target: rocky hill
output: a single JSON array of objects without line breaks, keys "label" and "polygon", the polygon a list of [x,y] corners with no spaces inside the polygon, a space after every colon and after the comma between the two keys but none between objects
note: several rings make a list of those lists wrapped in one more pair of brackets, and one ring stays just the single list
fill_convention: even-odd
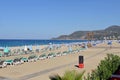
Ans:
[{"label": "rocky hill", "polygon": [[92,32],[94,33],[94,39],[101,40],[99,39],[104,39],[104,37],[107,37],[108,39],[119,38],[120,34],[120,26],[116,25],[112,25],[114,26],[111,26],[103,30],[99,30],[87,31],[76,31],[69,35],[62,35],[56,38],[52,38],[52,39],[59,40],[69,40],[73,39],[71,40],[76,39],[74,40],[78,39],[76,40],[83,39],[87,39],[87,33]]}]

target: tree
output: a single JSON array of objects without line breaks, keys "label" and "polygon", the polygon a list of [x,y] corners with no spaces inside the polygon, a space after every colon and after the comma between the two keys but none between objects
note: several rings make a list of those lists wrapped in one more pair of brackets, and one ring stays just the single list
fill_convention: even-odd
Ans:
[{"label": "tree", "polygon": [[81,73],[74,70],[70,71],[66,71],[64,75],[62,76],[57,75],[59,74],[51,76],[50,75],[50,80],[82,80],[83,75],[85,71],[84,71]]},{"label": "tree", "polygon": [[120,64],[120,57],[116,55],[111,54],[107,54],[107,58],[106,56],[104,60],[101,60],[100,64],[99,65],[96,70],[92,71],[90,75],[89,73],[87,77],[85,80],[108,80],[112,74],[113,73],[116,71]]}]

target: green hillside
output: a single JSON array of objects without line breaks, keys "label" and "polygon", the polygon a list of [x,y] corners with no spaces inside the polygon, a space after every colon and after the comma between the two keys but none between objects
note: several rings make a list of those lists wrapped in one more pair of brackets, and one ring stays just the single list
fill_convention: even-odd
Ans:
[{"label": "green hillside", "polygon": [[101,39],[105,39],[103,38],[106,37],[109,39],[114,39],[112,38],[116,39],[114,38],[119,38],[120,34],[120,26],[114,25],[112,26],[111,26],[103,30],[99,30],[87,31],[76,31],[71,34],[67,35],[62,35],[56,38],[52,38],[52,39],[59,40],[65,40],[78,39],[87,39],[87,33],[89,32],[93,32],[94,34],[94,39],[99,39],[97,40]]}]

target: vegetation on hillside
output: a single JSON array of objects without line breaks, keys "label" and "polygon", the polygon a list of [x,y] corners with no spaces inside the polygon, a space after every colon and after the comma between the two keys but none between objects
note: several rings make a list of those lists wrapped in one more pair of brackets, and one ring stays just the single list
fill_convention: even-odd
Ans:
[{"label": "vegetation on hillside", "polygon": [[[56,38],[53,38],[53,39],[63,39],[63,40],[68,40],[68,39],[87,39],[87,34],[88,32],[93,32],[94,33],[94,39],[97,39],[97,40],[104,39],[104,37],[107,37],[107,39],[119,38],[120,39],[120,35],[119,35],[120,34],[120,26],[114,25],[107,28],[103,30],[94,30],[94,31],[77,31],[72,33],[72,34],[69,35],[62,35]],[[118,36],[119,36],[119,37]]]}]

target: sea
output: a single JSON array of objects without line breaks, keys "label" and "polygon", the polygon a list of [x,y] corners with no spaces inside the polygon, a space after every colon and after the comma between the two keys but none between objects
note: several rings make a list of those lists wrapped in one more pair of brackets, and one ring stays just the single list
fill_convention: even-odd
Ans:
[{"label": "sea", "polygon": [[26,40],[22,39],[0,39],[0,47],[14,47],[18,46],[31,45],[47,45],[51,43],[54,44],[64,44],[68,43],[81,42],[87,42],[87,40],[32,40],[28,39],[30,40],[26,39],[28,40],[24,39]]}]

